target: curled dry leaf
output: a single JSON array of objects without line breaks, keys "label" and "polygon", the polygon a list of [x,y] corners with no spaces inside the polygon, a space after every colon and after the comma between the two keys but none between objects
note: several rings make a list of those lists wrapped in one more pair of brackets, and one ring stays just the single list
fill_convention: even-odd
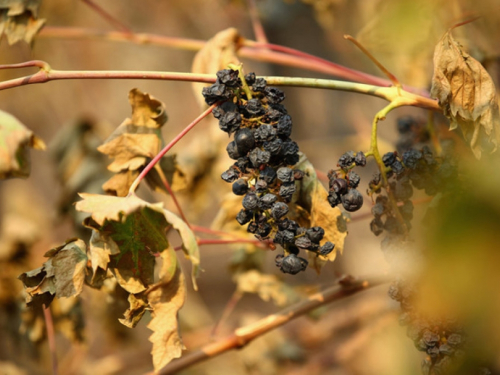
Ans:
[{"label": "curled dry leaf", "polygon": [[327,198],[328,194],[326,190],[318,179],[314,167],[302,153],[300,160],[294,168],[304,171],[304,178],[298,184],[298,188],[293,199],[294,203],[303,209],[301,217],[299,221],[304,221],[304,211],[308,214],[308,218],[303,225],[309,227],[320,226],[325,230],[325,234],[323,238],[322,243],[329,241],[335,244],[335,250],[326,256],[319,255],[309,252],[309,263],[318,273],[326,262],[335,260],[337,251],[342,254],[344,245],[344,241],[347,234],[346,224],[342,214],[338,207],[332,208],[329,204]]},{"label": "curled dry leaf", "polygon": [[48,306],[54,297],[71,297],[78,296],[82,290],[85,277],[85,268],[87,263],[86,246],[82,240],[78,239],[71,239],[64,244],[49,251],[44,255],[50,258],[40,268],[21,274],[18,278],[23,282],[27,294],[26,301],[29,306],[33,305],[38,306],[44,304]]},{"label": "curled dry leaf", "polygon": [[41,139],[34,135],[32,131],[27,128],[15,117],[3,111],[0,111],[0,178],[27,178],[30,173],[30,168],[29,147],[41,150],[45,150],[45,144]]},{"label": "curled dry leaf", "polygon": [[[136,89],[132,89],[129,93],[129,101],[132,107],[132,118],[124,121],[98,149],[102,153],[115,159],[107,168],[116,174],[103,185],[103,189],[108,193],[119,196],[126,196],[132,183],[149,161],[157,155],[161,149],[163,143],[160,129],[167,120],[164,104],[151,96]],[[162,181],[167,180],[175,191],[184,187],[183,174],[176,165],[175,156],[165,156],[158,166],[147,174],[146,181],[155,190],[167,192]]]},{"label": "curled dry leaf", "polygon": [[38,33],[45,23],[45,19],[38,19],[38,10],[41,0],[8,0],[0,2],[0,38],[4,35],[6,35],[9,46],[23,40],[30,44],[37,33]]},{"label": "curled dry leaf", "polygon": [[479,159],[483,151],[490,150],[496,150],[500,137],[500,117],[496,89],[492,79],[483,66],[466,52],[462,47],[453,37],[449,29],[437,44],[434,54],[434,74],[432,80],[431,96],[437,98],[444,113],[450,120],[452,130],[459,126],[468,142],[475,156]]},{"label": "curled dry leaf", "polygon": [[149,305],[145,298],[143,294],[139,294],[135,295],[133,294],[129,294],[128,299],[130,306],[124,313],[124,318],[118,320],[124,325],[129,328],[134,328],[141,319]]}]

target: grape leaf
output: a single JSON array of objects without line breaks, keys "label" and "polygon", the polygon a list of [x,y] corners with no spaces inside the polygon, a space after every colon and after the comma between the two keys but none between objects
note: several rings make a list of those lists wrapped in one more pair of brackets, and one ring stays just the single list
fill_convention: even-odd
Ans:
[{"label": "grape leaf", "polygon": [[151,353],[153,358],[153,364],[156,372],[173,359],[180,357],[184,348],[179,332],[177,317],[178,311],[184,305],[186,291],[184,276],[178,265],[168,261],[172,259],[171,255],[164,260],[160,273],[160,281],[157,288],[152,289],[147,295],[148,301],[152,309],[152,319],[147,327],[154,332],[149,339],[153,344]]},{"label": "grape leaf", "polygon": [[[119,196],[126,196],[133,181],[152,158],[156,157],[162,146],[161,128],[167,120],[164,104],[154,98],[147,93],[143,93],[137,89],[132,89],[129,93],[129,101],[132,107],[132,118],[124,121],[97,150],[111,157],[115,160],[109,165],[108,170],[117,173],[102,186],[106,192]],[[174,190],[178,190],[184,188],[183,174],[178,167],[174,155],[164,157],[157,167],[148,173],[145,180],[154,189],[161,192],[167,192],[161,179],[166,179]]]},{"label": "grape leaf", "polygon": [[42,303],[48,306],[55,295],[59,298],[76,296],[80,294],[82,290],[85,277],[85,268],[87,263],[86,246],[82,240],[78,239],[70,239],[62,245],[48,251],[45,256],[50,258],[39,268],[22,274],[18,277],[23,283],[27,294],[26,301],[28,306],[35,305]]},{"label": "grape leaf", "polygon": [[332,208],[329,204],[327,198],[328,194],[323,186],[318,179],[314,167],[302,153],[300,159],[295,168],[304,171],[304,178],[297,184],[298,188],[293,199],[296,204],[304,209],[309,215],[308,222],[304,223],[307,227],[320,226],[325,230],[325,234],[323,238],[322,243],[329,241],[335,244],[335,250],[326,256],[318,255],[309,251],[310,266],[314,268],[318,273],[326,262],[335,260],[337,251],[342,254],[344,246],[344,242],[347,232],[345,221],[339,208],[338,207]]},{"label": "grape leaf", "polygon": [[500,116],[498,102],[494,82],[483,66],[466,52],[462,47],[453,37],[449,29],[439,41],[434,51],[434,74],[432,80],[431,96],[437,98],[444,113],[450,120],[450,130],[460,127],[475,156],[479,159],[483,151],[490,149],[496,150],[500,137]]},{"label": "grape leaf", "polygon": [[9,45],[15,44],[19,41],[24,40],[28,43],[31,43],[35,35],[38,33],[45,23],[45,19],[38,19],[38,10],[41,0],[4,0],[0,2],[0,39],[5,33]]},{"label": "grape leaf", "polygon": [[37,137],[28,129],[15,117],[5,112],[0,110],[0,178],[11,178],[16,177],[25,178],[29,176],[30,172],[30,168],[29,147],[41,150],[45,149],[45,145],[43,141]]},{"label": "grape leaf", "polygon": [[103,270],[107,270],[109,261],[110,261],[110,256],[119,254],[120,250],[115,242],[104,233],[93,230],[89,245],[90,259],[93,271],[92,283],[97,274],[98,268],[99,267]]},{"label": "grape leaf", "polygon": [[[154,273],[155,255],[160,254],[170,246],[166,236],[166,227],[171,224],[179,233],[183,241],[183,248],[193,265],[193,281],[198,272],[200,258],[198,245],[192,232],[182,220],[172,213],[164,209],[162,203],[150,204],[133,195],[126,197],[118,197],[81,193],[82,201],[77,202],[76,209],[91,214],[91,220],[86,220],[86,225],[101,233],[101,240],[111,239],[119,249],[121,253],[110,256],[109,268],[114,274],[121,286],[129,292],[134,294],[142,292],[153,283]],[[109,249],[113,248],[114,244],[108,243]],[[98,259],[98,264],[103,264],[102,259]],[[170,272],[176,272],[174,267]],[[93,269],[98,266],[92,265]]]},{"label": "grape leaf", "polygon": [[145,298],[142,294],[129,294],[128,301],[130,306],[124,314],[125,318],[119,320],[122,324],[130,328],[134,328],[141,319],[149,305]]}]

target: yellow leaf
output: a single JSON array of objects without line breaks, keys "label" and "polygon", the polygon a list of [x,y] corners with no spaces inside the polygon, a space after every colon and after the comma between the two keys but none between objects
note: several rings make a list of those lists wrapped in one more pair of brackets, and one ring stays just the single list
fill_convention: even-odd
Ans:
[{"label": "yellow leaf", "polygon": [[15,117],[3,111],[0,111],[0,178],[14,178],[12,177],[24,178],[28,177],[30,173],[30,169],[29,147],[42,150],[46,148],[42,140],[37,137]]},{"label": "yellow leaf", "polygon": [[153,363],[155,371],[159,370],[167,364],[173,359],[181,356],[184,347],[179,333],[179,329],[177,317],[178,312],[184,303],[186,293],[184,276],[179,267],[176,267],[176,271],[173,278],[168,282],[153,290],[147,295],[148,300],[152,310],[153,317],[147,327],[154,332],[149,339],[153,344],[151,353],[153,358]]},{"label": "yellow leaf", "polygon": [[28,1],[18,0],[0,1],[0,38],[5,34],[7,38],[9,45],[11,45],[19,41],[24,40],[28,43],[31,43],[35,35],[38,33],[45,23],[45,19],[38,19],[38,10],[41,0],[32,0]]},{"label": "yellow leaf", "polygon": [[434,74],[432,80],[431,96],[437,98],[444,113],[450,120],[452,129],[460,127],[475,156],[479,159],[483,151],[490,149],[496,150],[500,136],[500,115],[495,86],[491,77],[480,63],[463,50],[461,45],[454,39],[450,30],[444,34],[436,46],[434,54]]}]

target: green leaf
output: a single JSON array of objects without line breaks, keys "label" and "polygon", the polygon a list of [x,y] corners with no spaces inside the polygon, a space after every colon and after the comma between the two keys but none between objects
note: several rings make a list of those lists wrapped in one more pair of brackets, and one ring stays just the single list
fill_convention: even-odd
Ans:
[{"label": "green leaf", "polygon": [[[194,234],[182,220],[172,213],[164,209],[162,204],[151,204],[140,199],[134,195],[126,197],[116,197],[103,195],[81,194],[83,201],[78,202],[76,206],[77,210],[90,213],[92,220],[87,220],[87,225],[100,232],[102,239],[109,238],[114,242],[109,244],[110,248],[116,244],[120,252],[111,256],[108,266],[124,289],[133,294],[140,293],[154,283],[154,268],[156,256],[163,253],[170,246],[166,236],[166,227],[171,224],[179,233],[183,241],[183,248],[193,265],[193,284],[197,287],[194,278],[198,272],[200,259],[198,246]],[[169,257],[175,261],[171,271],[170,278],[175,271],[176,256],[171,254],[169,249]],[[98,260],[102,265],[102,259]]]}]

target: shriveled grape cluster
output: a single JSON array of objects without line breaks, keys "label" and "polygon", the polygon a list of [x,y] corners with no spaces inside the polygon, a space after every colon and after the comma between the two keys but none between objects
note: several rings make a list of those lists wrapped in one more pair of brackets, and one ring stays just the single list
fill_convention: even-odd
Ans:
[{"label": "shriveled grape cluster", "polygon": [[353,212],[358,210],[362,207],[363,201],[363,195],[356,189],[360,182],[360,176],[352,169],[356,166],[360,166],[364,167],[366,164],[366,158],[363,152],[354,153],[353,150],[345,153],[340,157],[337,165],[341,168],[337,171],[331,169],[328,174],[329,182],[329,190],[328,201],[332,207],[335,207],[341,203],[346,211]]},{"label": "shriveled grape cluster", "polygon": [[407,281],[397,280],[391,284],[389,291],[389,296],[400,303],[402,312],[400,316],[400,324],[407,326],[407,335],[414,342],[415,346],[418,350],[426,353],[426,357],[422,360],[422,371],[424,375],[437,374],[447,374],[458,361],[459,363],[464,354],[464,349],[466,338],[462,328],[457,322],[450,319],[444,319],[436,321],[430,321],[426,318],[420,317],[414,308],[415,305],[413,300],[416,293],[416,286]]},{"label": "shriveled grape cluster", "polygon": [[213,111],[214,117],[218,119],[220,129],[230,134],[234,134],[234,139],[227,145],[227,154],[236,162],[221,176],[224,181],[231,183],[233,194],[244,196],[242,203],[243,208],[237,215],[236,219],[240,225],[248,224],[247,230],[261,240],[272,239],[273,243],[281,245],[285,252],[276,256],[276,264],[283,273],[295,274],[306,269],[308,261],[298,255],[301,249],[311,251],[327,256],[335,247],[330,241],[320,245],[325,233],[322,227],[302,228],[297,222],[286,217],[289,211],[289,205],[296,190],[295,183],[303,178],[303,172],[292,167],[299,161],[299,147],[290,137],[292,130],[292,120],[285,107],[281,103],[285,98],[285,93],[274,87],[269,87],[263,78],[257,78],[254,73],[245,74],[243,82],[237,70],[226,69],[217,72],[217,83],[203,89],[203,95],[208,105],[217,104]]},{"label": "shriveled grape cluster", "polygon": [[[410,229],[414,206],[411,200],[414,189],[424,190],[427,195],[432,196],[454,184],[457,174],[456,166],[448,158],[436,157],[427,145],[420,150],[410,149],[400,154],[396,152],[390,152],[383,155],[382,159],[385,166],[388,170],[387,174],[390,190],[397,203],[399,214],[408,230]],[[401,235],[405,233],[405,229],[389,200],[388,196],[382,193],[381,176],[378,172],[369,183],[369,194],[377,195],[372,211],[374,218],[370,224],[371,231],[377,236],[385,231],[389,234]]]}]

